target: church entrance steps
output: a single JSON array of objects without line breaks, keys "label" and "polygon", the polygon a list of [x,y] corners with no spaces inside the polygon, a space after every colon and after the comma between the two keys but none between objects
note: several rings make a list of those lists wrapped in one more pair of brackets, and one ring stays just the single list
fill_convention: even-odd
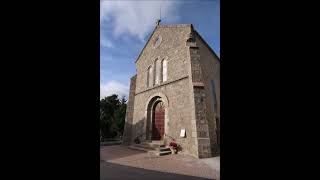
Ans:
[{"label": "church entrance steps", "polygon": [[152,145],[165,145],[164,141],[162,140],[154,140],[150,142],[145,142]]},{"label": "church entrance steps", "polygon": [[136,145],[132,145],[128,147],[130,149],[142,151],[154,153],[158,153],[157,152],[156,150],[143,147],[141,147]]},{"label": "church entrance steps", "polygon": [[171,150],[167,151],[165,151],[157,152],[158,157],[159,156],[162,156],[172,154]]},{"label": "church entrance steps", "polygon": [[166,155],[172,154],[172,152],[170,148],[168,147],[160,147],[157,155],[161,156]]},{"label": "church entrance steps", "polygon": [[145,151],[156,150],[156,147],[149,146],[144,144],[134,144],[128,147],[144,150]]},{"label": "church entrance steps", "polygon": [[148,152],[153,153],[158,156],[160,156],[172,154],[172,153],[171,149],[164,144],[163,141],[158,141],[154,142],[154,141],[152,142],[144,142],[140,144],[133,144],[128,148],[133,149]]}]

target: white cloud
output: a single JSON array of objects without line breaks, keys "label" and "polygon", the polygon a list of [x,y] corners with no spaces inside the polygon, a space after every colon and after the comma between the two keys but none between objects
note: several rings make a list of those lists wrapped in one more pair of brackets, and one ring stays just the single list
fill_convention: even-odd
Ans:
[{"label": "white cloud", "polygon": [[101,35],[100,41],[100,45],[104,47],[111,48],[114,46],[112,42],[111,41],[106,39],[102,36]]},{"label": "white cloud", "polygon": [[110,95],[115,94],[119,95],[120,97],[124,96],[128,97],[129,91],[129,86],[116,81],[111,81],[105,84],[100,84],[100,99],[104,98],[105,97]]},{"label": "white cloud", "polygon": [[158,18],[159,20],[159,10],[161,5],[161,17],[171,19],[177,19],[178,16],[176,14],[179,3],[175,3],[174,1],[102,1],[100,5],[100,23],[108,22],[112,19],[114,24],[113,25],[113,33],[116,38],[123,34],[128,34],[132,36],[136,36],[143,41],[147,34],[155,27],[155,23]]}]

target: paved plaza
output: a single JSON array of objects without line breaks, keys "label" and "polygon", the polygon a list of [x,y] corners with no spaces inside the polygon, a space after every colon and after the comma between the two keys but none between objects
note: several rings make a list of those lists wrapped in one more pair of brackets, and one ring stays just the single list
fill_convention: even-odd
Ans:
[{"label": "paved plaza", "polygon": [[183,179],[187,180],[204,179],[220,179],[220,157],[202,159],[198,159],[188,155],[176,154],[178,155],[157,156],[152,153],[149,153],[142,151],[130,149],[125,146],[119,145],[115,145],[111,146],[104,146],[100,148],[100,179],[104,180],[113,179]]}]

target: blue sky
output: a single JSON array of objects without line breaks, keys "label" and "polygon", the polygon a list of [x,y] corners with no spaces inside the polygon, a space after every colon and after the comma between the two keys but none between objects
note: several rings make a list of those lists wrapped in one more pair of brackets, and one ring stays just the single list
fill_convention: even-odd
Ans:
[{"label": "blue sky", "polygon": [[100,3],[100,98],[113,94],[117,94],[121,96],[128,96],[130,82],[130,78],[136,73],[135,61],[144,46],[155,26],[156,19],[159,19],[160,14],[159,10],[161,6],[161,24],[193,24],[194,28],[198,31],[219,57],[220,55],[220,0],[164,0],[160,1],[154,0],[139,0],[135,1],[131,0],[127,1],[123,0],[101,0]]}]

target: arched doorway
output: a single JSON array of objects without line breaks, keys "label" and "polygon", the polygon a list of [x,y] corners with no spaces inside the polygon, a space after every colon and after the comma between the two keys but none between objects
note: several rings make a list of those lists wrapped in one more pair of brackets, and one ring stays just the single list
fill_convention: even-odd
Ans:
[{"label": "arched doorway", "polygon": [[164,139],[165,134],[169,134],[169,128],[168,124],[169,120],[169,112],[168,99],[164,94],[160,93],[156,93],[149,97],[147,101],[146,108],[146,138],[145,140],[149,141],[156,140],[160,140]]},{"label": "arched doorway", "polygon": [[161,101],[157,101],[154,105],[153,111],[152,126],[152,140],[159,140],[163,139],[164,134],[165,122],[165,110],[164,103]]}]

